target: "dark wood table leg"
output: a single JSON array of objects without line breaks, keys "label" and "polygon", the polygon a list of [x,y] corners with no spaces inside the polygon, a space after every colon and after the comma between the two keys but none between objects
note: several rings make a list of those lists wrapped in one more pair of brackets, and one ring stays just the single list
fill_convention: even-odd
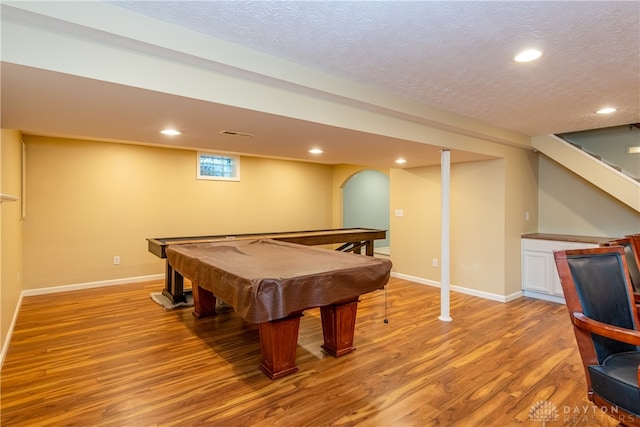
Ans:
[{"label": "dark wood table leg", "polygon": [[192,282],[192,290],[194,306],[193,316],[196,318],[210,317],[211,316],[216,315],[216,297],[211,291],[204,289],[198,285]]},{"label": "dark wood table leg", "polygon": [[259,331],[262,354],[262,362],[259,368],[271,379],[277,379],[298,371],[295,363],[299,325],[302,314],[300,313],[285,318],[259,324]]},{"label": "dark wood table leg", "polygon": [[367,240],[366,243],[366,255],[369,256],[374,256],[374,241],[372,240]]},{"label": "dark wood table leg", "polygon": [[321,307],[321,313],[324,341],[322,348],[328,353],[336,357],[352,352],[356,348],[353,344],[358,298],[347,302],[328,305]]},{"label": "dark wood table leg", "polygon": [[172,303],[175,304],[183,302],[186,302],[186,297],[184,293],[184,280],[183,276],[172,267],[167,259],[166,263],[165,286],[162,292],[165,296],[169,298]]}]

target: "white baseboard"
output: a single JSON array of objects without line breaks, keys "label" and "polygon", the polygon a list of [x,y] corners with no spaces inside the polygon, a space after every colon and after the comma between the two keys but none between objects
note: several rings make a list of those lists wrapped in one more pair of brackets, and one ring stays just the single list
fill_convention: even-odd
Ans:
[{"label": "white baseboard", "polygon": [[564,297],[556,296],[538,292],[527,290],[525,291],[524,292],[524,296],[543,300],[552,302],[560,304],[566,304]]},{"label": "white baseboard", "polygon": [[76,284],[66,285],[44,288],[26,290],[22,291],[22,296],[29,296],[71,291],[101,287],[126,284],[142,282],[163,279],[165,274],[157,274],[155,275],[142,276],[110,280],[91,282]]},{"label": "white baseboard", "polygon": [[3,365],[5,358],[7,352],[11,341],[12,336],[20,309],[22,304],[23,297],[22,293],[21,293],[17,302],[16,308],[15,308],[13,316],[4,341],[2,347],[0,354],[0,370]]},{"label": "white baseboard", "polygon": [[390,256],[390,247],[377,247],[379,248],[374,248],[374,254],[379,255]]},{"label": "white baseboard", "polygon": [[[453,285],[449,288],[453,291],[486,299],[504,303],[509,302],[524,296],[523,292],[519,291],[508,295],[500,295]],[[440,288],[440,282],[430,280],[414,276],[412,276],[400,273],[392,272],[390,276],[421,284]]]}]

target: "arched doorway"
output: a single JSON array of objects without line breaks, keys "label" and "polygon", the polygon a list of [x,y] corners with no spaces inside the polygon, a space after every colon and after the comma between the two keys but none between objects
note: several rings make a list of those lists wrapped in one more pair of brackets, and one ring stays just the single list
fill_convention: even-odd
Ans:
[{"label": "arched doorway", "polygon": [[[350,177],[343,186],[343,226],[347,228],[358,227],[389,230],[389,177],[384,173],[374,170],[363,170]],[[390,231],[388,231],[386,240],[375,240],[374,247],[382,253],[388,254]]]}]

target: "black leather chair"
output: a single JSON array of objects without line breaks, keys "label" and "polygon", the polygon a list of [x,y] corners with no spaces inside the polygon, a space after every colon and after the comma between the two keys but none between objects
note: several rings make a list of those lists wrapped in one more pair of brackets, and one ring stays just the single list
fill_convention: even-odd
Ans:
[{"label": "black leather chair", "polygon": [[617,419],[621,425],[640,426],[640,392],[639,388],[640,374],[640,320],[635,305],[632,287],[627,267],[624,249],[618,246],[589,249],[558,251],[554,255],[567,306],[585,371],[588,390],[588,398],[608,415]]}]

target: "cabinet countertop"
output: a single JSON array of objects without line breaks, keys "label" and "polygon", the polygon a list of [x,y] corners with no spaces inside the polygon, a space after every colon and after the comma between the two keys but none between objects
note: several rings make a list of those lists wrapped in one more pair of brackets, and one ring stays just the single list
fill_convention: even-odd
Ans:
[{"label": "cabinet countertop", "polygon": [[542,240],[561,241],[583,243],[599,244],[608,242],[608,241],[616,239],[615,237],[589,236],[573,235],[556,234],[540,233],[530,233],[528,234],[524,234],[520,237],[523,239],[531,239]]}]

